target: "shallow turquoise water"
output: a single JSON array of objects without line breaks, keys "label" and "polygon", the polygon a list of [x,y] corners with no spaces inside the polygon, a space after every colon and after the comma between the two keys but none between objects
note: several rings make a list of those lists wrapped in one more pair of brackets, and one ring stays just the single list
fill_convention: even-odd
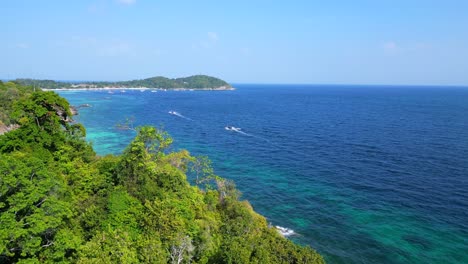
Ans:
[{"label": "shallow turquoise water", "polygon": [[[120,153],[134,136],[133,132],[114,129],[116,124],[131,116],[135,117],[135,125],[149,124],[164,127],[175,139],[174,148],[185,148],[194,154],[208,155],[212,159],[217,173],[221,176],[235,180],[244,197],[273,224],[294,229],[297,234],[290,239],[310,245],[324,255],[329,263],[468,263],[468,161],[468,88],[428,87],[237,85],[238,90],[221,92],[159,92],[155,93],[135,91],[109,93],[95,91],[61,92],[73,105],[92,104],[92,108],[82,108],[77,119],[86,126],[89,139],[99,154]],[[227,125],[240,127],[245,134],[224,130]],[[183,117],[168,114],[169,111],[178,111]]]}]

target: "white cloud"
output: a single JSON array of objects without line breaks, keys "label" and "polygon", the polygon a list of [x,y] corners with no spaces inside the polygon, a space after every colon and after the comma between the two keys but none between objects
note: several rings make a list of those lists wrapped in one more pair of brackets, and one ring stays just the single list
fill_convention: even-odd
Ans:
[{"label": "white cloud", "polygon": [[94,55],[108,57],[131,56],[135,54],[135,50],[133,45],[129,42],[125,40],[113,39],[105,39],[86,36],[72,36],[69,40],[60,44],[61,46],[70,48],[70,49],[83,51],[91,55]]},{"label": "white cloud", "polygon": [[25,43],[19,43],[15,46],[18,48],[23,49],[28,49],[30,47],[29,44]]},{"label": "white cloud", "polygon": [[398,42],[398,43],[394,41],[389,41],[382,44],[381,48],[385,54],[390,55],[396,55],[420,53],[424,52],[425,53],[430,52],[433,47],[430,43],[420,42],[402,42],[404,43]]},{"label": "white cloud", "polygon": [[103,56],[115,57],[116,56],[127,55],[131,54],[133,50],[129,44],[125,42],[116,42],[105,45],[104,45],[98,48],[98,55]]},{"label": "white cloud", "polygon": [[132,5],[136,3],[136,0],[116,0],[121,4],[128,5]]},{"label": "white cloud", "polygon": [[98,8],[99,9],[97,5],[96,4],[92,4],[88,6],[88,11],[89,13],[93,13],[93,14],[98,12]]},{"label": "white cloud", "polygon": [[158,57],[162,55],[164,53],[163,50],[159,49],[153,49],[151,52],[151,54]]},{"label": "white cloud", "polygon": [[204,40],[200,41],[198,45],[198,47],[204,48],[205,49],[209,49],[215,47],[218,41],[219,41],[219,37],[217,33],[215,32],[207,32],[207,34]]},{"label": "white cloud", "polygon": [[240,49],[240,53],[245,56],[247,56],[251,54],[251,49],[246,47]]},{"label": "white cloud", "polygon": [[71,39],[72,42],[77,45],[81,47],[91,47],[95,46],[98,42],[98,41],[96,38],[92,37],[74,36],[72,36]]},{"label": "white cloud", "polygon": [[207,33],[209,40],[210,40],[214,42],[218,41],[219,39],[219,38],[216,32],[209,32]]},{"label": "white cloud", "polygon": [[399,48],[396,42],[392,41],[390,41],[383,44],[383,49],[385,53],[395,53]]}]

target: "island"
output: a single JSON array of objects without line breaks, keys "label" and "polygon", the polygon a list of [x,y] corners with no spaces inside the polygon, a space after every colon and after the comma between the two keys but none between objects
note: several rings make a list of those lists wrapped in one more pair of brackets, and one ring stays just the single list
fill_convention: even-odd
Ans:
[{"label": "island", "polygon": [[205,75],[196,75],[182,78],[169,78],[160,76],[137,80],[110,82],[102,81],[94,82],[96,81],[88,82],[68,82],[49,80],[23,79],[16,79],[15,82],[21,85],[37,87],[46,90],[75,89],[127,89],[131,88],[142,89],[158,89],[181,90],[218,90],[222,91],[235,89],[230,84],[225,81],[218,78]]}]

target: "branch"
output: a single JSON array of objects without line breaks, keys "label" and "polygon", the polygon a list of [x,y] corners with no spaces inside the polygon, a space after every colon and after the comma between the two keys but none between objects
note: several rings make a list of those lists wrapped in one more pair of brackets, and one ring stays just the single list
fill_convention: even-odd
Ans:
[{"label": "branch", "polygon": [[43,245],[41,246],[45,248],[48,247],[54,245],[54,242],[52,241],[48,241],[48,244]]},{"label": "branch", "polygon": [[36,203],[36,207],[38,207],[47,200],[47,197],[43,198],[37,205]]}]

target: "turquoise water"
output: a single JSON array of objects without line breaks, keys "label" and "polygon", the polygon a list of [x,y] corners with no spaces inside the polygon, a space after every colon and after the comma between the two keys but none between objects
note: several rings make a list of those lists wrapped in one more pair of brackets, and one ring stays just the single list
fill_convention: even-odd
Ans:
[{"label": "turquoise water", "polygon": [[[209,155],[218,175],[235,180],[245,199],[249,200],[257,211],[266,216],[271,223],[293,229],[296,233],[291,239],[300,243],[310,245],[323,254],[329,263],[468,263],[468,96],[468,88],[438,87],[256,85],[236,85],[237,90],[218,92],[147,92],[133,91],[109,93],[102,91],[61,92],[73,105],[92,104],[91,108],[82,108],[76,119],[84,124],[98,154],[120,153],[134,136],[134,132],[115,129],[115,125],[129,117],[134,117],[135,125],[148,124],[163,127],[175,138],[174,149],[186,148],[193,154]],[[241,127],[243,133],[225,130],[225,126]],[[180,115],[170,115],[168,111],[177,111]]]}]

